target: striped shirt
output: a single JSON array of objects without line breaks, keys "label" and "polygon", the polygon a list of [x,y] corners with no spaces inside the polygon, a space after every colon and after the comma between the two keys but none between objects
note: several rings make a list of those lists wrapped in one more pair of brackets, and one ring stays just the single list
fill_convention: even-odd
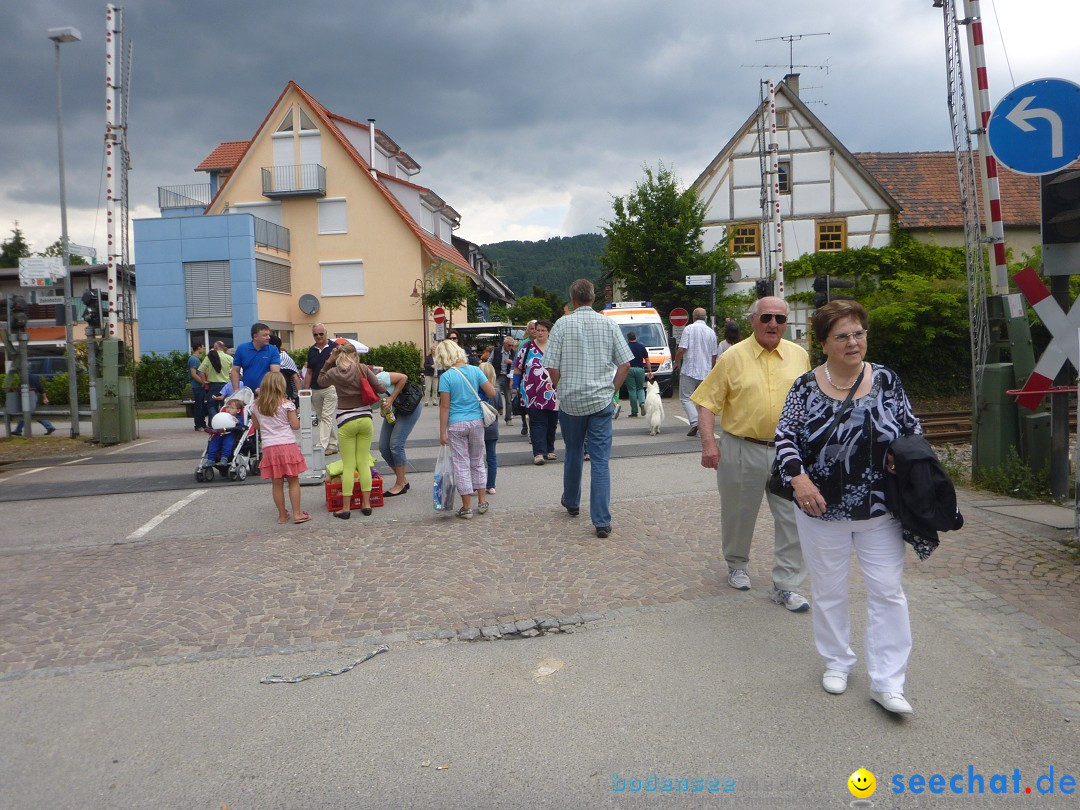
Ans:
[{"label": "striped shirt", "polygon": [[632,360],[633,355],[617,324],[611,319],[584,305],[556,321],[551,331],[543,362],[545,368],[557,369],[560,373],[558,384],[559,408],[571,416],[586,416],[599,412],[610,405],[614,395],[613,380],[617,367]]}]

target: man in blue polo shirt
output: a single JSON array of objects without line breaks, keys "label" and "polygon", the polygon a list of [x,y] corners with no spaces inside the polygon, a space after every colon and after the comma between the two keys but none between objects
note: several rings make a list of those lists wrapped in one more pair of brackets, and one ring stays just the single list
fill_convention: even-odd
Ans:
[{"label": "man in blue polo shirt", "polygon": [[270,344],[270,329],[265,323],[255,323],[251,328],[252,340],[237,347],[235,351],[231,377],[234,391],[241,387],[241,368],[243,372],[243,385],[254,390],[258,388],[262,379],[268,371],[280,371],[280,351]]}]

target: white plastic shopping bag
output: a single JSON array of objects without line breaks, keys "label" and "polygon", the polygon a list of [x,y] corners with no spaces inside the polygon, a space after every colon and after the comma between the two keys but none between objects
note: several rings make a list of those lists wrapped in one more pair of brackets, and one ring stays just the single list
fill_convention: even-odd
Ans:
[{"label": "white plastic shopping bag", "polygon": [[444,445],[440,449],[434,469],[433,506],[436,511],[452,510],[456,491],[450,449],[448,445]]}]

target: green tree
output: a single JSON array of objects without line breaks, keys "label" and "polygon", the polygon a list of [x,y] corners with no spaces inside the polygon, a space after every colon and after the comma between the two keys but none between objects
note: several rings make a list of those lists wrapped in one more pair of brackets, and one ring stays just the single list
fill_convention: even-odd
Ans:
[{"label": "green tree", "polygon": [[435,279],[432,285],[428,287],[421,297],[422,305],[429,309],[440,306],[447,310],[448,326],[453,324],[453,313],[462,306],[469,302],[473,289],[470,283],[460,278],[457,271],[446,261],[434,268]]},{"label": "green tree", "polygon": [[[44,257],[51,257],[62,258],[63,254],[61,240],[57,240],[47,248],[37,255]],[[89,264],[83,256],[69,253],[69,266],[86,266]]]},{"label": "green tree", "polygon": [[677,306],[692,308],[698,306],[711,307],[709,287],[687,287],[684,280],[687,275],[717,274],[718,294],[736,265],[723,245],[703,252],[702,234],[706,208],[691,189],[680,191],[674,173],[661,163],[655,171],[644,166],[645,176],[626,197],[616,197],[613,204],[614,216],[603,228],[607,241],[601,260],[610,279],[621,284],[627,299],[651,300],[660,311],[666,312]]},{"label": "green tree", "polygon": [[523,296],[516,299],[515,304],[509,309],[508,313],[511,323],[522,324],[534,319],[541,319],[550,320],[552,315],[550,302],[546,297],[530,296]]},{"label": "green tree", "polygon": [[0,267],[19,267],[19,258],[26,258],[32,255],[28,245],[16,220],[11,238],[0,243]]}]

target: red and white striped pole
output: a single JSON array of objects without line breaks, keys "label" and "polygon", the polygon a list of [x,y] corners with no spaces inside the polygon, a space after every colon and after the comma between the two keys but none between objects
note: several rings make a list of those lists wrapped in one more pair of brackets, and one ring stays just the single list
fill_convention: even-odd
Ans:
[{"label": "red and white striped pole", "polygon": [[783,233],[780,208],[779,179],[779,151],[776,118],[776,103],[775,84],[770,80],[768,84],[768,104],[767,117],[769,132],[769,145],[771,221],[772,237],[771,249],[775,255],[775,296],[786,300],[784,272],[784,260]]},{"label": "red and white striped pole", "polygon": [[983,195],[988,216],[984,218],[992,247],[993,271],[991,277],[993,295],[1003,295],[1008,293],[1008,275],[998,176],[997,163],[990,150],[987,135],[988,124],[992,113],[984,48],[984,36],[978,0],[964,0],[964,6],[968,36],[969,56],[975,84],[975,110],[980,122],[978,137],[979,151],[982,158],[982,177]]}]

